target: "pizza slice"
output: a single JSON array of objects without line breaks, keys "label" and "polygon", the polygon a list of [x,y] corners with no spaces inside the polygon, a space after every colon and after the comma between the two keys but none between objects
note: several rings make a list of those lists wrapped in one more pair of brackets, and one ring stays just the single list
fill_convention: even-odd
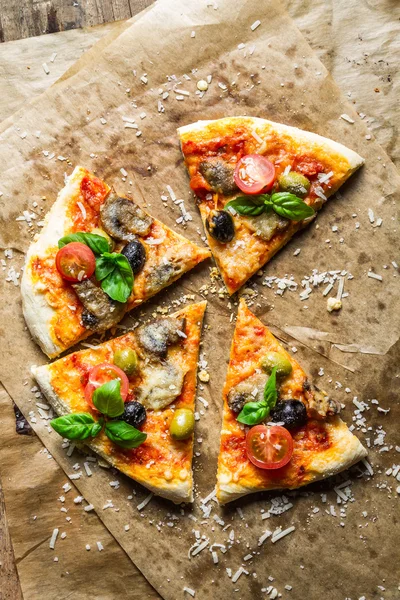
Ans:
[{"label": "pizza slice", "polygon": [[367,451],[339,417],[340,404],[314,385],[309,379],[303,369],[241,300],[230,355],[230,359],[224,391],[223,419],[217,479],[217,499],[223,504],[253,492],[276,489],[294,489],[335,474],[349,467],[367,455]]},{"label": "pizza slice", "polygon": [[341,144],[308,131],[258,118],[248,117],[230,117],[212,121],[202,121],[179,128],[178,133],[184,158],[190,177],[190,186],[197,196],[201,215],[210,247],[229,293],[233,294],[254,274],[271,259],[274,254],[291,239],[295,232],[307,225],[326,201],[364,162],[359,155]]},{"label": "pizza slice", "polygon": [[167,317],[157,319],[122,336],[93,347],[70,354],[50,364],[32,368],[32,372],[43,393],[60,417],[50,423],[62,437],[83,442],[122,472],[157,494],[178,503],[193,501],[192,459],[197,366],[202,323],[206,305],[205,301],[187,307]]},{"label": "pizza slice", "polygon": [[132,200],[118,195],[104,182],[82,167],[76,167],[45,219],[44,227],[28,251],[21,286],[24,317],[33,337],[48,356],[53,357],[95,332],[102,332],[116,325],[126,313],[172,283],[210,255],[207,249],[199,247],[151,216]]}]

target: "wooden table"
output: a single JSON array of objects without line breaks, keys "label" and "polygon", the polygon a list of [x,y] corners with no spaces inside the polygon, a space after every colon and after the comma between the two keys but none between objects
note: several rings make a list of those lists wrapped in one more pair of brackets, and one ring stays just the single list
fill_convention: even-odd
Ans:
[{"label": "wooden table", "polygon": [[71,0],[67,2],[63,0],[0,0],[0,42],[3,42],[85,27],[91,27],[96,25],[130,18],[151,4],[154,0]]}]

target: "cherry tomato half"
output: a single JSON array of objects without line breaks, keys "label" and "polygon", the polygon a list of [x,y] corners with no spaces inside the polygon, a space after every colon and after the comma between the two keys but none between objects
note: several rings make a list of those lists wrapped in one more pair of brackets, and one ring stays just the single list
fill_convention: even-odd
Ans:
[{"label": "cherry tomato half", "polygon": [[77,282],[91,277],[95,270],[96,262],[95,256],[91,249],[83,243],[77,242],[72,242],[59,249],[56,256],[56,267],[63,278],[72,282]]},{"label": "cherry tomato half", "polygon": [[234,173],[234,180],[239,189],[247,194],[258,194],[271,188],[276,176],[274,164],[263,156],[258,154],[249,154],[241,158],[237,164]]},{"label": "cherry tomato half", "polygon": [[93,392],[103,384],[115,379],[119,379],[121,383],[120,393],[123,400],[126,401],[129,391],[129,380],[125,373],[118,366],[108,363],[103,363],[94,367],[93,367],[89,373],[89,378],[85,390],[85,398],[89,405],[95,408],[92,401]]},{"label": "cherry tomato half", "polygon": [[280,426],[271,426],[257,425],[248,431],[246,439],[246,448],[248,457],[251,462],[258,467],[264,469],[277,469],[286,465],[291,459],[293,452],[293,439],[288,430]]}]

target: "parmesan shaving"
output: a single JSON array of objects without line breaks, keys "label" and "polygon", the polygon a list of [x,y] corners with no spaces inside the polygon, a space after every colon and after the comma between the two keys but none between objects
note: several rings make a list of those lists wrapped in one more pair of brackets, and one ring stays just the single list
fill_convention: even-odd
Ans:
[{"label": "parmesan shaving", "polygon": [[87,215],[86,210],[83,204],[79,201],[78,200],[77,204],[79,208],[81,211],[83,219],[86,219]]},{"label": "parmesan shaving", "polygon": [[232,582],[235,583],[243,573],[247,575],[248,575],[248,571],[247,571],[242,567],[240,567],[232,577]]},{"label": "parmesan shaving", "polygon": [[271,540],[273,544],[274,543],[276,542],[287,535],[291,533],[295,530],[295,526],[292,526],[282,531],[275,533],[274,534]]},{"label": "parmesan shaving", "polygon": [[191,556],[195,556],[203,550],[209,545],[209,540],[206,540],[196,547],[195,548],[191,554]]},{"label": "parmesan shaving", "polygon": [[201,502],[203,505],[208,503],[211,500],[216,497],[216,488],[214,488],[214,490],[205,498],[201,500]]},{"label": "parmesan shaving", "polygon": [[252,137],[259,143],[261,144],[263,143],[263,139],[259,136],[255,130],[252,130],[251,133]]},{"label": "parmesan shaving", "polygon": [[258,546],[261,546],[266,540],[267,539],[272,535],[272,532],[268,530],[266,530],[260,537],[258,541]]},{"label": "parmesan shaving", "polygon": [[58,527],[57,529],[56,527],[53,531],[49,544],[50,549],[54,549],[55,547],[55,545],[59,531]]},{"label": "parmesan shaving", "polygon": [[340,114],[340,118],[351,124],[353,124],[355,122],[350,116],[345,113],[341,115]]},{"label": "parmesan shaving", "polygon": [[153,493],[151,493],[138,505],[137,506],[137,510],[140,511],[145,508],[152,498],[153,497]]},{"label": "parmesan shaving", "polygon": [[367,274],[369,278],[371,278],[375,279],[382,282],[383,278],[382,276],[375,273],[371,271],[370,270]]}]

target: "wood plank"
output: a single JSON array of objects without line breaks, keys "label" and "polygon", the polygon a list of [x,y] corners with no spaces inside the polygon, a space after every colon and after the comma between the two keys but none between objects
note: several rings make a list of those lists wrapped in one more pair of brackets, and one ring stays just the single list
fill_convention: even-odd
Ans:
[{"label": "wood plank", "polygon": [[9,41],[84,27],[88,27],[129,18],[151,4],[153,0],[82,0],[78,2],[65,2],[65,0],[11,0],[0,0],[0,42]]},{"label": "wood plank", "polygon": [[0,483],[0,600],[22,600],[22,594],[15,564],[14,554],[9,533],[5,511],[5,505],[1,485]]}]

